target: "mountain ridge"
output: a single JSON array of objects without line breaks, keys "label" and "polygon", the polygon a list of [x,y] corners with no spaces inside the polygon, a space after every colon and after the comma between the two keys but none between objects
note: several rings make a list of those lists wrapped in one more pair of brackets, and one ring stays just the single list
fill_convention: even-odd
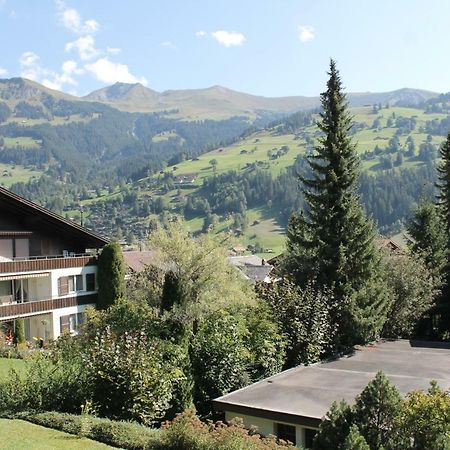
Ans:
[{"label": "mountain ridge", "polygon": [[[250,118],[255,118],[266,112],[277,114],[288,114],[298,111],[316,108],[320,106],[320,97],[297,96],[269,97],[255,95],[237,91],[223,86],[217,85],[199,89],[190,89],[168,90],[161,92],[146,87],[139,83],[118,83],[95,90],[84,96],[78,97],[48,88],[34,81],[23,78],[18,77],[7,79],[0,79],[0,99],[13,104],[19,101],[25,101],[33,103],[40,103],[49,96],[59,100],[101,103],[125,112],[157,112],[168,111],[180,118],[192,119],[207,118],[222,118],[234,116],[246,116]],[[350,106],[363,106],[369,104],[388,103],[393,106],[417,104],[439,95],[439,93],[418,89],[408,88],[402,88],[397,90],[386,92],[372,92],[348,93],[347,96]]]}]

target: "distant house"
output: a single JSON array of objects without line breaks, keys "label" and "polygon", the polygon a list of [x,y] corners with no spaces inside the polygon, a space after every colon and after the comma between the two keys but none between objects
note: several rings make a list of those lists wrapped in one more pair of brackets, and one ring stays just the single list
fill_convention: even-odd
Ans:
[{"label": "distant house", "polygon": [[125,266],[126,270],[126,279],[131,278],[134,274],[138,274],[145,270],[148,267],[155,263],[155,251],[124,251],[123,253]]},{"label": "distant house", "polygon": [[376,344],[355,348],[354,354],[318,364],[295,367],[214,400],[215,409],[224,412],[227,422],[236,416],[242,418],[246,427],[256,426],[261,434],[266,435],[272,434],[306,448],[311,448],[315,432],[333,402],[344,399],[351,404],[355,398],[381,369],[403,395],[414,390],[428,390],[431,380],[436,380],[441,388],[450,389],[450,343],[398,341],[381,341]]},{"label": "distant house", "polygon": [[24,319],[26,340],[31,340],[35,337],[44,341],[57,338],[63,331],[76,332],[79,325],[83,322],[85,309],[89,306],[95,306],[97,298],[97,251],[109,242],[108,240],[89,230],[9,191],[0,187],[0,323],[7,332],[13,330],[16,319]]},{"label": "distant house", "polygon": [[249,255],[245,256],[232,256],[228,258],[229,262],[235,267],[239,270],[243,277],[249,281],[254,284],[258,282],[272,282],[270,275],[271,271],[272,273],[273,266],[269,264],[263,259],[255,255]]},{"label": "distant house", "polygon": [[174,183],[175,186],[187,186],[191,185],[195,182],[196,178],[196,175],[191,174],[189,175],[184,175],[176,177]]}]

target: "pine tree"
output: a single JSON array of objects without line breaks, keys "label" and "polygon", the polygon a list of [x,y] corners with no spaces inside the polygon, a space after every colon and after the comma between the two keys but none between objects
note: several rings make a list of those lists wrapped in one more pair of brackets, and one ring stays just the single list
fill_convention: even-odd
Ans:
[{"label": "pine tree", "polygon": [[354,414],[351,407],[345,401],[341,401],[339,405],[334,401],[325,418],[321,423],[318,431],[314,439],[313,448],[315,450],[331,450],[329,449],[343,450],[343,445],[349,433],[354,420]]},{"label": "pine tree", "polygon": [[445,222],[445,228],[450,242],[450,133],[449,133],[446,140],[440,148],[441,161],[437,168],[438,174],[438,181],[437,186],[439,190],[438,198],[443,214]]},{"label": "pine tree", "polygon": [[349,434],[346,439],[343,448],[346,450],[371,450],[369,446],[364,438],[360,433],[358,428],[356,425],[352,425]]},{"label": "pine tree", "polygon": [[399,393],[395,386],[390,383],[388,379],[382,372],[378,372],[375,377],[366,387],[357,398],[353,409],[354,411],[355,422],[371,449],[376,450],[380,450],[383,448],[388,448],[396,426],[396,420],[401,410],[402,401]]},{"label": "pine tree", "polygon": [[409,247],[414,254],[422,258],[435,277],[445,278],[448,254],[448,241],[443,218],[439,207],[438,207],[430,201],[422,201],[414,211],[414,215],[407,228],[408,232],[412,239],[409,243]]},{"label": "pine tree", "polygon": [[381,282],[380,256],[374,244],[374,228],[372,222],[366,217],[356,192],[359,173],[359,159],[349,134],[351,119],[336,64],[331,60],[326,92],[320,95],[323,111],[318,125],[323,134],[314,154],[307,158],[312,174],[311,178],[301,177],[307,209],[303,215],[295,215],[290,219],[287,242],[287,253],[284,264],[285,271],[292,275],[301,286],[314,279],[321,288],[331,288],[339,304],[335,312],[335,321],[339,327],[340,345],[351,345],[356,342],[366,341],[377,336],[385,320],[384,312],[387,300]]},{"label": "pine tree", "polygon": [[120,244],[115,242],[107,245],[103,248],[98,261],[98,271],[97,275],[98,283],[98,296],[97,305],[98,309],[106,309],[113,304],[117,302],[124,295],[125,287],[125,268],[123,256]]},{"label": "pine tree", "polygon": [[450,330],[450,251],[448,250],[450,247],[450,132],[445,142],[440,148],[441,161],[437,168],[438,174],[438,181],[437,186],[439,190],[438,199],[440,209],[443,216],[444,228],[446,236],[446,263],[444,271],[444,281],[443,294],[439,306],[441,318],[440,331],[445,332]]}]

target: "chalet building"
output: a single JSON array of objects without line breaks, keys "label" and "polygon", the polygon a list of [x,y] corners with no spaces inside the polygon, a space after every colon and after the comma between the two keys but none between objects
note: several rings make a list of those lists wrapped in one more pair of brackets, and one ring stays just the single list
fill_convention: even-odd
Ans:
[{"label": "chalet building", "polygon": [[76,332],[79,324],[83,322],[85,308],[95,305],[97,296],[96,276],[97,268],[97,251],[109,242],[106,239],[80,226],[5,189],[0,187],[0,324],[5,331],[12,330],[16,319],[24,319],[25,329],[25,338],[30,341],[36,339],[48,340],[57,338],[63,331]]},{"label": "chalet building", "polygon": [[427,390],[430,386],[430,381],[434,379],[443,390],[450,389],[450,343],[395,340],[393,341],[380,341],[369,346],[355,348],[354,353],[337,359],[307,366],[298,366],[218,398],[213,402],[215,409],[224,412],[227,422],[237,416],[242,419],[246,427],[256,427],[262,435],[274,435],[304,448],[311,448],[316,431],[334,401],[346,400],[351,405],[355,398],[375,376],[378,371],[383,371],[389,379],[403,395],[416,390]]}]

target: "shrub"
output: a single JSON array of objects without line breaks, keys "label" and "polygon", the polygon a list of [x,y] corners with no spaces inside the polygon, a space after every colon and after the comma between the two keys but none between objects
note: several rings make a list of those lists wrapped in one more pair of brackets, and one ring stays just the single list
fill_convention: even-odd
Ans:
[{"label": "shrub", "polygon": [[158,443],[160,440],[160,431],[153,429],[131,422],[113,421],[85,415],[82,416],[55,412],[47,412],[43,413],[28,413],[16,415],[17,417],[45,427],[56,429],[70,434],[79,435],[81,430],[83,421],[87,421],[89,430],[84,436],[103,443],[128,450],[138,450],[160,448]]},{"label": "shrub", "polygon": [[188,410],[174,418],[173,422],[164,425],[164,432],[162,436],[162,446],[156,450],[243,450],[284,450],[289,449],[294,450],[294,447],[282,442],[277,442],[276,437],[262,437],[253,430],[246,430],[241,421],[233,421],[228,424],[221,422],[201,422],[195,414],[193,410]]}]

